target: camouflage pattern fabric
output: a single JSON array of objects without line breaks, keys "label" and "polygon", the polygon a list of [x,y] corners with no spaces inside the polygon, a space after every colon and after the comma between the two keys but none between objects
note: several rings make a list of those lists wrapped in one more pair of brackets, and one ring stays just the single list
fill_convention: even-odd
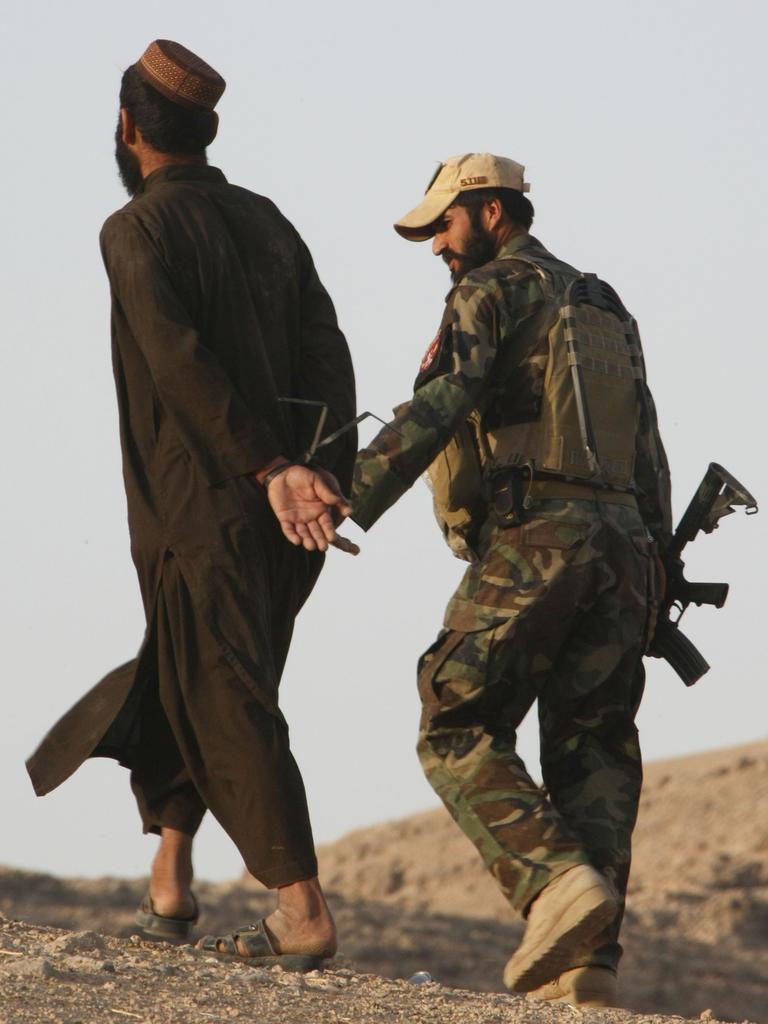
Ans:
[{"label": "camouflage pattern fabric", "polygon": [[[586,500],[539,500],[525,524],[501,528],[481,499],[473,545],[476,558],[449,604],[442,633],[419,662],[419,687],[423,708],[418,754],[429,780],[478,851],[513,907],[524,913],[546,883],[576,864],[591,863],[609,877],[623,898],[629,873],[631,836],[641,787],[641,760],[634,720],[645,683],[641,661],[653,611],[651,537],[663,548],[672,531],[668,471],[649,394],[648,413],[634,442],[637,507]],[[448,297],[440,328],[421,365],[412,398],[357,458],[352,491],[353,519],[367,530],[423,473],[467,419],[500,397],[521,423],[537,417],[546,371],[550,311],[538,273],[513,256],[533,253],[558,286],[577,273],[525,233],[511,239],[492,262],[465,275]],[[515,751],[516,729],[536,700],[539,713],[544,791],[535,785]],[[616,967],[621,951],[617,940],[623,910],[594,946],[570,964]]]},{"label": "camouflage pattern fabric", "polygon": [[[423,473],[481,399],[488,386],[498,349],[499,330],[511,338],[544,297],[537,275],[528,268],[506,264],[504,275],[490,274],[484,268],[471,272],[450,292],[441,324],[418,375],[412,400],[399,407],[395,419],[377,435],[369,447],[358,454],[352,492],[354,521],[367,530]],[[511,242],[505,251],[513,252],[531,239],[527,234]]]},{"label": "camouflage pattern fabric", "polygon": [[[352,493],[354,521],[366,530],[407,491],[438,455],[473,409],[483,408],[500,393],[506,406],[514,409],[517,423],[537,417],[546,369],[551,315],[539,276],[531,266],[514,259],[516,254],[533,256],[561,289],[579,273],[568,264],[555,258],[540,242],[527,233],[516,236],[503,246],[494,261],[467,274],[449,293],[441,323],[415,381],[413,399],[399,406],[395,417],[357,457]],[[653,399],[648,392],[648,419],[643,421],[636,440],[634,477],[643,520],[663,548],[670,539],[672,530],[668,465],[658,433]],[[656,471],[656,456],[661,460],[662,472]]]},{"label": "camouflage pattern fabric", "polygon": [[[608,877],[623,899],[620,913],[594,946],[571,964],[615,967],[621,954],[618,938],[629,871],[631,834],[635,823],[642,779],[641,759],[634,719],[643,690],[642,655],[646,646],[653,575],[651,549],[643,523],[636,509],[590,501],[541,501],[528,523],[504,529],[489,521],[482,530],[479,562],[469,567],[445,614],[445,629],[419,662],[419,690],[423,706],[418,751],[425,773],[453,817],[473,843],[511,905],[523,914],[547,882],[577,864],[591,863]],[[537,699],[544,791],[533,782],[515,749],[517,727]]]}]

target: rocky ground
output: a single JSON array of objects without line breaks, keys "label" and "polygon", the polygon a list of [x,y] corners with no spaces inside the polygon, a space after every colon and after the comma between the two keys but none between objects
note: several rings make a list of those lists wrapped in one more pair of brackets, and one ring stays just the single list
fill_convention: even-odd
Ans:
[{"label": "rocky ground", "polygon": [[[540,1022],[573,1019],[576,1012],[501,994],[500,970],[522,934],[467,842],[441,809],[354,833],[320,850],[321,870],[339,924],[343,957],[331,972],[302,978],[208,959],[192,950],[132,941],[134,910],[145,888],[144,880],[68,880],[0,868],[0,928],[0,1024],[49,1020],[68,1024],[140,1020],[154,1024],[234,1020],[279,1022],[320,1021]],[[660,1021],[667,1015],[768,1024],[768,742],[649,766],[637,834],[635,864],[624,937],[626,951],[621,976],[622,1003],[643,1016],[610,1011],[583,1011],[591,1020]],[[273,898],[251,883],[198,884],[204,930],[221,932],[264,915]],[[419,970],[429,972],[439,984],[414,985],[406,980]]]},{"label": "rocky ground", "polygon": [[[104,936],[93,931],[73,932],[3,920],[0,924],[0,1024],[103,1024],[108,1021],[117,1024],[229,1024],[233,1021],[276,1024],[396,1024],[572,1024],[575,1014],[600,1024],[680,1024],[681,1019],[608,1010],[578,1011],[566,1006],[540,1003],[511,995],[480,993],[446,987],[431,981],[389,980],[341,966],[301,976],[284,972],[278,967],[267,970],[214,959],[188,946],[179,947]],[[715,1019],[709,1011],[700,1018],[711,1023]]]}]

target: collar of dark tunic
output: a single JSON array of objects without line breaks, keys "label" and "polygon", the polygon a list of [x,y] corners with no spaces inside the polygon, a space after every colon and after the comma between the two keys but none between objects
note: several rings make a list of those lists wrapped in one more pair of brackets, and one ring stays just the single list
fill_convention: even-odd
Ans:
[{"label": "collar of dark tunic", "polygon": [[208,165],[196,164],[171,164],[160,168],[153,172],[144,179],[141,190],[138,194],[146,193],[159,184],[168,182],[181,181],[199,181],[219,183],[226,183],[226,178],[220,169]]}]

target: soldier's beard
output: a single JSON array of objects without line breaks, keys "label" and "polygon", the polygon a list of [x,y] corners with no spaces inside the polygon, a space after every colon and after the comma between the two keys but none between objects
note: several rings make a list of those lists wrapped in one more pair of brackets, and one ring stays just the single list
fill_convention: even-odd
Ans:
[{"label": "soldier's beard", "polygon": [[143,181],[139,160],[123,141],[122,136],[122,125],[119,117],[115,136],[115,157],[121,182],[130,196],[135,196],[140,189]]},{"label": "soldier's beard", "polygon": [[496,242],[493,236],[482,227],[471,211],[472,230],[464,244],[464,251],[460,253],[449,249],[440,254],[445,262],[457,261],[457,268],[451,271],[451,279],[454,284],[458,283],[468,272],[491,261],[496,256]]}]

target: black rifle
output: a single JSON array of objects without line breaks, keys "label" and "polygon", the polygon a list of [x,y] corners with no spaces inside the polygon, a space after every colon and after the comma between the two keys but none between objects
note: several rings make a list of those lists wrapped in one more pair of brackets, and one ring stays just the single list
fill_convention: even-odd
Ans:
[{"label": "black rifle", "polygon": [[670,546],[662,555],[667,575],[667,590],[661,606],[649,654],[666,659],[687,686],[691,686],[707,672],[710,666],[691,642],[679,629],[679,621],[689,604],[709,604],[721,609],[726,600],[729,588],[728,583],[693,583],[686,580],[681,555],[686,544],[694,540],[699,532],[711,533],[717,527],[721,518],[735,511],[734,506],[745,506],[747,515],[758,512],[757,501],[745,487],[722,467],[715,463],[711,463],[693,498],[678,524]]}]

